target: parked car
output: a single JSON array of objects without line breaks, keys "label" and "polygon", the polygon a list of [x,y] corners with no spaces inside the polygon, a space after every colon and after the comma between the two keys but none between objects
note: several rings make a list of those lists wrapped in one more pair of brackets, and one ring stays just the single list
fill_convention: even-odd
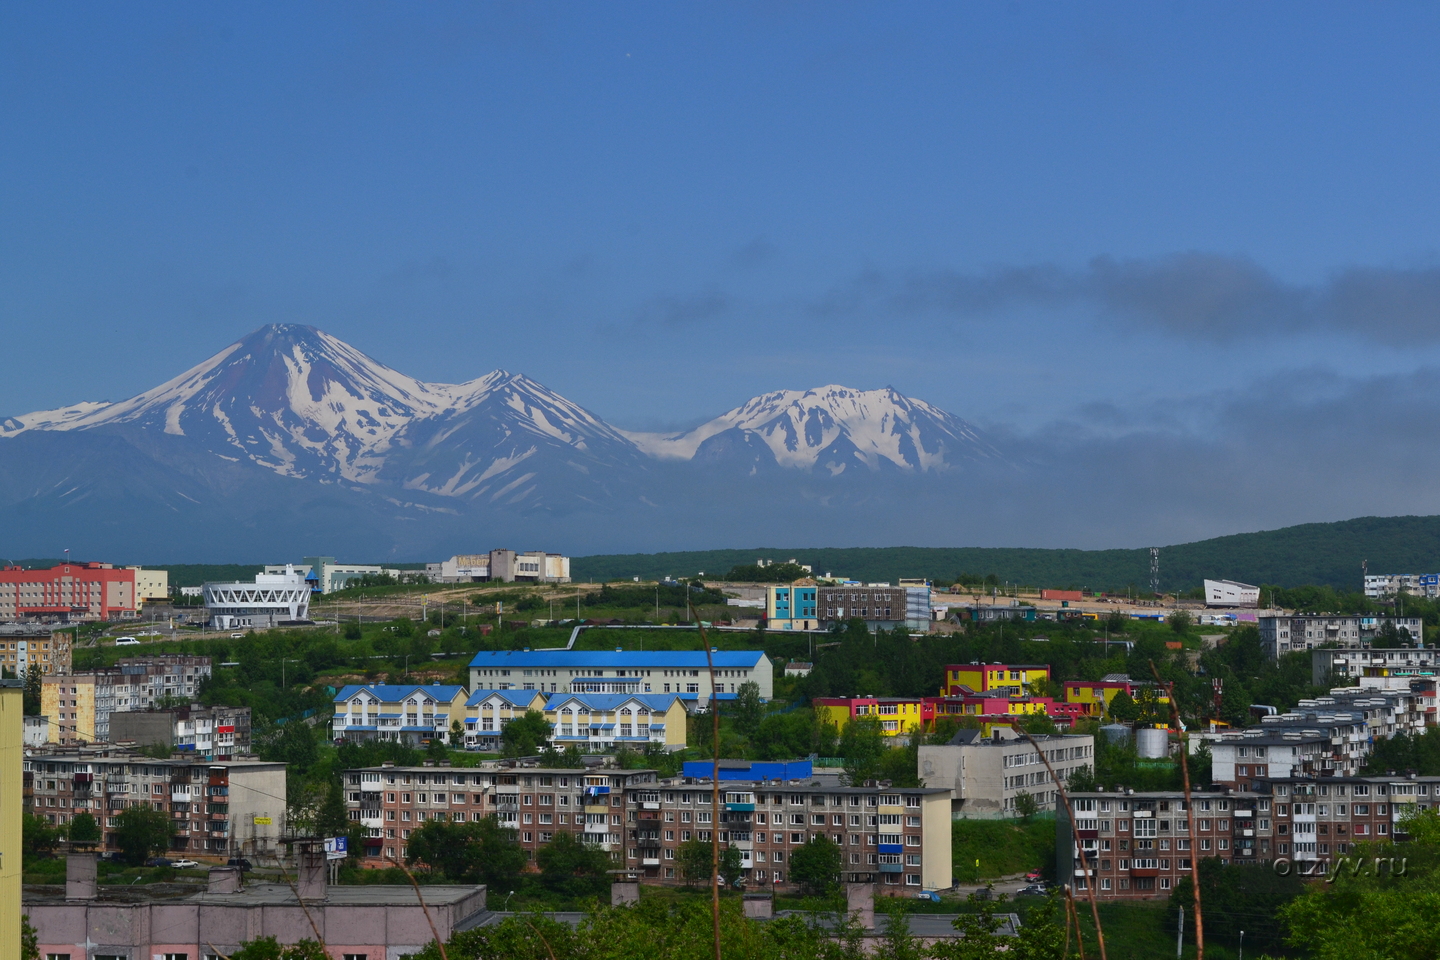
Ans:
[{"label": "parked car", "polygon": [[942,900],[938,891],[923,891],[916,894],[917,899],[927,900],[938,903]]},{"label": "parked car", "polygon": [[153,857],[145,860],[145,866],[150,867],[168,867],[173,866],[173,862],[169,858],[161,857]]},{"label": "parked car", "polygon": [[179,869],[187,869],[199,867],[199,863],[193,860],[182,858],[171,862],[170,866]]},{"label": "parked car", "polygon": [[1041,871],[1037,870],[1032,870],[1025,875],[1025,880],[1030,883],[1035,883],[1041,881],[1042,877]]},{"label": "parked car", "polygon": [[234,867],[239,867],[243,870],[249,870],[254,869],[248,859],[242,858],[230,858],[227,862],[227,866]]},{"label": "parked car", "polygon": [[134,637],[128,636],[116,638],[115,645],[118,646],[139,645],[140,641]]},{"label": "parked car", "polygon": [[1030,884],[1017,892],[1016,896],[1042,896],[1046,895],[1046,888],[1041,884]]},{"label": "parked car", "polygon": [[234,632],[230,634],[230,639],[244,639],[246,635],[242,632]]}]

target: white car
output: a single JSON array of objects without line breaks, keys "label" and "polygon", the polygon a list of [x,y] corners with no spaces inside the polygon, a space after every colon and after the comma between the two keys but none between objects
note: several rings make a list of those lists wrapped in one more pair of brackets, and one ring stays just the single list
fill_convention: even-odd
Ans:
[{"label": "white car", "polygon": [[179,859],[171,862],[171,867],[182,869],[199,867],[199,863],[193,860],[187,859]]},{"label": "white car", "polygon": [[235,632],[230,634],[230,639],[244,639],[246,635],[242,632]]},{"label": "white car", "polygon": [[139,645],[140,641],[134,637],[127,636],[117,638],[114,645],[118,646]]}]

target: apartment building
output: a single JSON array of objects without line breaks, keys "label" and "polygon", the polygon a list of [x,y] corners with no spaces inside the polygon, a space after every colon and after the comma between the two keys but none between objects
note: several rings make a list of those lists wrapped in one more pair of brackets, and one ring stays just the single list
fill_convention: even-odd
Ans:
[{"label": "apartment building", "polygon": [[1320,731],[1265,729],[1261,727],[1223,733],[1220,739],[1209,741],[1208,746],[1212,756],[1212,782],[1236,792],[1247,793],[1255,791],[1257,782],[1273,777],[1284,778],[1315,775],[1326,770],[1326,762],[1330,761],[1332,773],[1337,761],[1343,774],[1355,773],[1358,757],[1351,759],[1348,752],[1336,750],[1330,736]]},{"label": "apartment building", "polygon": [[1055,809],[1058,791],[1036,748],[1042,750],[1062,782],[1077,770],[1094,766],[1094,738],[1087,734],[1035,736],[1033,744],[1007,728],[997,728],[990,737],[977,729],[961,729],[946,745],[920,745],[918,754],[919,774],[927,786],[944,787],[950,792],[951,812],[958,817],[1015,815],[1017,797],[1026,793],[1035,799],[1040,810]]},{"label": "apartment building", "polygon": [[53,632],[49,626],[29,623],[0,624],[0,666],[22,679],[27,676],[32,667],[40,670],[41,674],[69,674],[72,665],[71,632]]},{"label": "apartment building", "polygon": [[251,751],[251,708],[245,707],[187,705],[167,710],[117,711],[110,715],[110,736],[114,743],[144,746],[161,744],[175,751],[194,754],[197,758],[207,760],[232,760]]},{"label": "apartment building", "polygon": [[738,780],[722,777],[719,823],[715,823],[711,780],[677,777],[626,789],[624,800],[624,863],[645,881],[669,884],[684,882],[675,864],[680,844],[693,839],[708,843],[718,829],[720,843],[740,849],[744,876],[752,888],[789,892],[788,858],[812,837],[823,836],[841,848],[846,877],[876,879],[879,895],[911,896],[922,890],[943,890],[952,886],[950,791],[939,788],[898,788],[885,785],[846,786],[836,775],[821,774],[800,780]]},{"label": "apartment building", "polygon": [[1402,593],[1433,598],[1440,595],[1440,574],[1394,574],[1390,575],[1365,575],[1363,583],[1365,596],[1374,599],[1397,596]]},{"label": "apartment building", "polygon": [[[615,651],[572,650],[516,651],[481,651],[470,663],[471,690],[534,690],[548,693],[675,694],[707,704],[711,694],[711,679],[706,654],[702,651]],[[773,664],[761,651],[711,651],[719,696],[734,695],[744,682],[756,682],[763,700],[773,698]]]},{"label": "apartment building", "polygon": [[931,599],[932,588],[928,585],[912,585],[893,587],[885,584],[818,586],[815,596],[815,608],[821,629],[855,619],[863,620],[869,629],[891,629],[903,625],[913,631],[929,632],[932,622]]},{"label": "apartment building", "polygon": [[577,833],[621,860],[625,790],[655,781],[655,770],[595,770],[485,765],[475,770],[441,766],[399,767],[388,765],[345,771],[347,813],[351,820],[359,822],[366,831],[363,864],[379,868],[407,857],[407,843],[414,831],[428,821],[466,822],[495,816],[501,825],[511,828],[530,859],[559,832]]},{"label": "apartment building", "polygon": [[114,750],[30,755],[24,762],[24,804],[27,812],[43,816],[52,824],[64,824],[83,811],[101,823],[105,847],[116,850],[115,817],[128,806],[145,805],[170,814],[174,831],[170,849],[208,857],[278,855],[286,809],[286,764],[250,760],[212,763],[186,760],[159,761]]},{"label": "apartment building", "polygon": [[113,564],[96,562],[61,563],[44,570],[25,569],[17,565],[7,565],[0,569],[0,620],[43,618],[50,620],[134,619],[146,600],[168,599],[168,572],[148,571],[135,567],[116,568]]},{"label": "apartment building", "polygon": [[506,724],[514,718],[523,716],[530,710],[545,711],[546,697],[537,691],[521,691],[483,690],[470,695],[465,704],[464,741],[467,749],[495,751],[501,748],[501,734]]},{"label": "apartment building", "polygon": [[1423,622],[1420,617],[1380,616],[1292,615],[1259,617],[1258,622],[1261,642],[1267,654],[1273,659],[1284,653],[1300,650],[1312,650],[1326,644],[1341,648],[1370,648],[1388,623],[1401,633],[1402,642],[1417,645],[1423,641]]},{"label": "apartment building", "polygon": [[669,751],[683,750],[686,745],[687,712],[679,694],[557,694],[550,697],[544,708],[545,718],[552,724],[550,743],[556,750],[576,746],[586,753],[610,753],[623,746],[639,750],[652,746],[662,747]]},{"label": "apartment building", "polygon": [[1440,650],[1432,646],[1427,648],[1375,649],[1320,649],[1312,651],[1312,682],[1317,685],[1327,684],[1334,675],[1355,679],[1364,678],[1435,678],[1440,667]]},{"label": "apartment building", "polygon": [[[1223,863],[1251,862],[1272,857],[1268,839],[1258,848],[1257,825],[1263,823],[1267,832],[1271,824],[1270,799],[1255,794],[1235,796],[1223,791],[1192,791],[1192,807],[1187,805],[1182,791],[1071,793],[1070,800],[1075,819],[1073,827],[1063,803],[1057,813],[1057,877],[1083,892],[1093,882],[1098,899],[1152,899],[1168,897],[1176,882],[1190,874],[1192,857],[1217,858]],[[1192,816],[1196,833],[1194,850],[1188,833]]]},{"label": "apartment building", "polygon": [[50,720],[50,742],[74,745],[111,741],[110,718],[115,711],[146,709],[165,698],[193,699],[212,670],[210,658],[181,655],[159,655],[142,658],[121,658],[114,667],[80,674],[48,675],[42,679],[40,712]]},{"label": "apartment building", "polygon": [[1431,808],[1440,802],[1440,777],[1396,777],[1392,776],[1273,780],[1267,784],[1265,803],[1273,802],[1273,816],[1259,821],[1262,848],[1269,847],[1275,856],[1297,860],[1321,860],[1351,852],[1355,843],[1404,839],[1402,821],[1411,810]]},{"label": "apartment building", "polygon": [[335,712],[331,727],[335,738],[356,741],[375,739],[398,741],[414,746],[438,737],[449,738],[452,722],[463,723],[466,716],[467,692],[463,686],[435,684],[428,685],[348,685],[339,691],[333,700]]},{"label": "apartment building", "polygon": [[852,719],[865,717],[878,719],[883,734],[889,737],[907,737],[915,733],[931,729],[936,715],[935,704],[931,698],[913,697],[852,697],[848,698],[814,698],[811,703],[817,719],[835,726],[841,732]]},{"label": "apartment building", "polygon": [[1051,675],[1049,665],[1023,665],[973,662],[969,664],[948,665],[945,669],[944,679],[940,692],[941,696],[956,696],[968,694],[993,692],[1008,696],[1028,694],[1034,692],[1033,688],[1038,682],[1048,688]]}]

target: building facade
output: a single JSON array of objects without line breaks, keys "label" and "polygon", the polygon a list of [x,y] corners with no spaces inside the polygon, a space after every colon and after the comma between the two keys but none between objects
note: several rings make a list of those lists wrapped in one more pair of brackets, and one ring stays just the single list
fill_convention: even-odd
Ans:
[{"label": "building facade", "polygon": [[281,623],[307,620],[312,590],[303,573],[288,564],[282,572],[256,574],[254,582],[225,582],[205,583],[203,590],[208,622],[212,629],[228,630],[271,627]]},{"label": "building facade", "polygon": [[173,831],[171,850],[212,857],[277,855],[286,813],[286,764],[255,761],[216,762],[157,760],[116,751],[85,751],[73,753],[35,754],[24,760],[25,812],[43,816],[51,824],[64,825],[81,812],[91,814],[102,827],[104,847],[118,850],[115,818],[125,808],[140,805],[170,813]]},{"label": "building facade", "polygon": [[816,608],[821,628],[827,629],[831,624],[856,619],[864,620],[869,629],[891,629],[903,625],[914,632],[929,632],[932,623],[931,587],[927,585],[892,587],[885,585],[862,585],[818,586],[816,596]]},{"label": "building facade", "polygon": [[464,739],[466,748],[491,752],[499,750],[502,745],[501,734],[508,723],[532,710],[544,712],[547,697],[536,691],[517,691],[483,690],[470,695],[465,704]]},{"label": "building facade", "polygon": [[1094,765],[1094,738],[1088,734],[1035,736],[1033,744],[1009,730],[998,730],[986,738],[979,729],[960,730],[947,745],[920,745],[918,759],[920,776],[927,785],[948,788],[952,813],[959,817],[1016,816],[1016,798],[1023,793],[1035,798],[1038,810],[1055,809],[1058,791],[1036,748],[1042,750],[1062,782],[1074,772]]},{"label": "building facade", "polygon": [[1215,580],[1205,579],[1203,585],[1206,607],[1242,608],[1256,608],[1259,604],[1260,587],[1229,580]]},{"label": "building facade", "polygon": [[452,722],[462,726],[466,715],[467,692],[464,687],[456,685],[398,685],[346,685],[334,698],[333,736],[337,739],[360,741],[375,739],[397,741],[414,746],[436,738],[448,740],[452,733]]},{"label": "building facade", "polygon": [[1435,678],[1440,667],[1440,649],[1428,648],[1372,649],[1324,649],[1312,651],[1312,683],[1323,686],[1335,676],[1354,679],[1369,678]]},{"label": "building facade", "polygon": [[854,697],[850,698],[813,698],[812,705],[817,720],[833,725],[840,732],[853,720],[862,717],[876,719],[883,734],[888,737],[907,737],[932,729],[936,714],[933,699],[917,697]]},{"label": "building facade", "polygon": [[54,620],[102,620],[135,618],[150,592],[162,591],[158,599],[167,599],[168,572],[162,571],[146,571],[139,568],[118,568],[111,564],[95,562],[62,563],[45,570],[29,570],[16,565],[9,565],[0,570],[0,620],[39,618]]},{"label": "building facade", "polygon": [[30,623],[0,624],[0,666],[15,673],[18,678],[24,679],[33,667],[43,674],[69,674],[72,664],[71,633],[67,631],[53,631],[47,626]]},{"label": "building facade", "polygon": [[642,751],[651,745],[672,751],[685,749],[687,710],[678,694],[583,694],[554,694],[544,707],[545,718],[552,724],[550,745],[557,750],[575,746],[588,753],[611,753],[623,746]]},{"label": "building facade", "polygon": [[426,571],[432,582],[451,583],[476,582],[510,582],[571,583],[570,557],[538,551],[519,553],[505,548],[484,553],[469,555],[457,555],[439,563],[427,564]]},{"label": "building facade", "polygon": [[1368,598],[1379,599],[1405,594],[1434,598],[1440,595],[1440,574],[1396,574],[1392,575],[1365,575],[1363,585],[1365,594]]},{"label": "building facade", "polygon": [[820,628],[816,602],[817,588],[813,581],[798,581],[793,584],[769,586],[766,591],[766,614],[768,628],[776,630],[815,630]]},{"label": "building facade", "polygon": [[23,831],[23,764],[24,760],[23,727],[23,681],[14,679],[0,680],[0,943],[10,943],[17,956],[21,933],[20,923],[22,888]]},{"label": "building facade", "polygon": [[[648,694],[655,693],[674,693],[707,703],[711,694],[711,680],[706,654],[699,651],[556,651],[482,651],[470,662],[471,690],[535,690],[541,692]],[[756,682],[763,700],[773,699],[773,663],[760,651],[715,651],[711,653],[716,672],[717,693],[722,697],[735,694],[744,682]]]},{"label": "building facade", "polygon": [[211,675],[211,658],[183,655],[159,655],[145,658],[120,658],[115,667],[81,674],[47,675],[41,681],[41,713],[49,719],[50,743],[76,745],[110,741],[110,716],[118,710],[134,710],[152,707],[163,698],[194,699],[204,679]]},{"label": "building facade", "polygon": [[1423,620],[1419,617],[1335,616],[1328,615],[1296,615],[1287,617],[1275,616],[1258,618],[1261,643],[1272,660],[1285,653],[1298,650],[1312,650],[1323,645],[1341,648],[1371,648],[1387,624],[1393,625],[1405,645],[1420,645],[1423,635]]},{"label": "building facade", "polygon": [[1021,665],[994,663],[977,663],[948,665],[945,669],[945,678],[940,692],[940,696],[955,696],[967,693],[980,693],[1000,691],[1008,695],[1030,694],[1038,682],[1048,688],[1051,674],[1049,665]]},{"label": "building facade", "polygon": [[190,705],[173,709],[140,711],[116,711],[110,715],[110,739],[121,745],[129,743],[141,746],[160,744],[182,753],[192,753],[198,758],[206,760],[230,760],[251,753],[251,708],[223,706],[204,707]]}]

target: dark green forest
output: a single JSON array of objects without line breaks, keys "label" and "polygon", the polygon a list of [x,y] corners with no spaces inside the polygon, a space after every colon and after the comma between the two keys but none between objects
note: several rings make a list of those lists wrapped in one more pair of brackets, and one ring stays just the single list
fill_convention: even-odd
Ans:
[{"label": "dark green forest", "polygon": [[[996,575],[999,580],[1035,586],[1121,591],[1128,587],[1149,588],[1149,548],[1100,550],[958,547],[816,548],[754,548],[649,554],[603,555],[576,558],[571,565],[575,578],[592,581],[704,574],[713,578],[762,558],[782,562],[791,558],[813,566],[815,574],[832,573],[866,581],[895,581],[902,577],[925,577],[947,584],[962,576]],[[1360,585],[1362,561],[1368,560],[1371,572],[1433,572],[1440,569],[1440,517],[1368,517],[1332,523],[1305,524],[1271,531],[1231,535],[1191,543],[1161,546],[1160,579],[1164,591],[1193,590],[1206,577],[1288,587],[1311,584],[1354,590]]]}]

